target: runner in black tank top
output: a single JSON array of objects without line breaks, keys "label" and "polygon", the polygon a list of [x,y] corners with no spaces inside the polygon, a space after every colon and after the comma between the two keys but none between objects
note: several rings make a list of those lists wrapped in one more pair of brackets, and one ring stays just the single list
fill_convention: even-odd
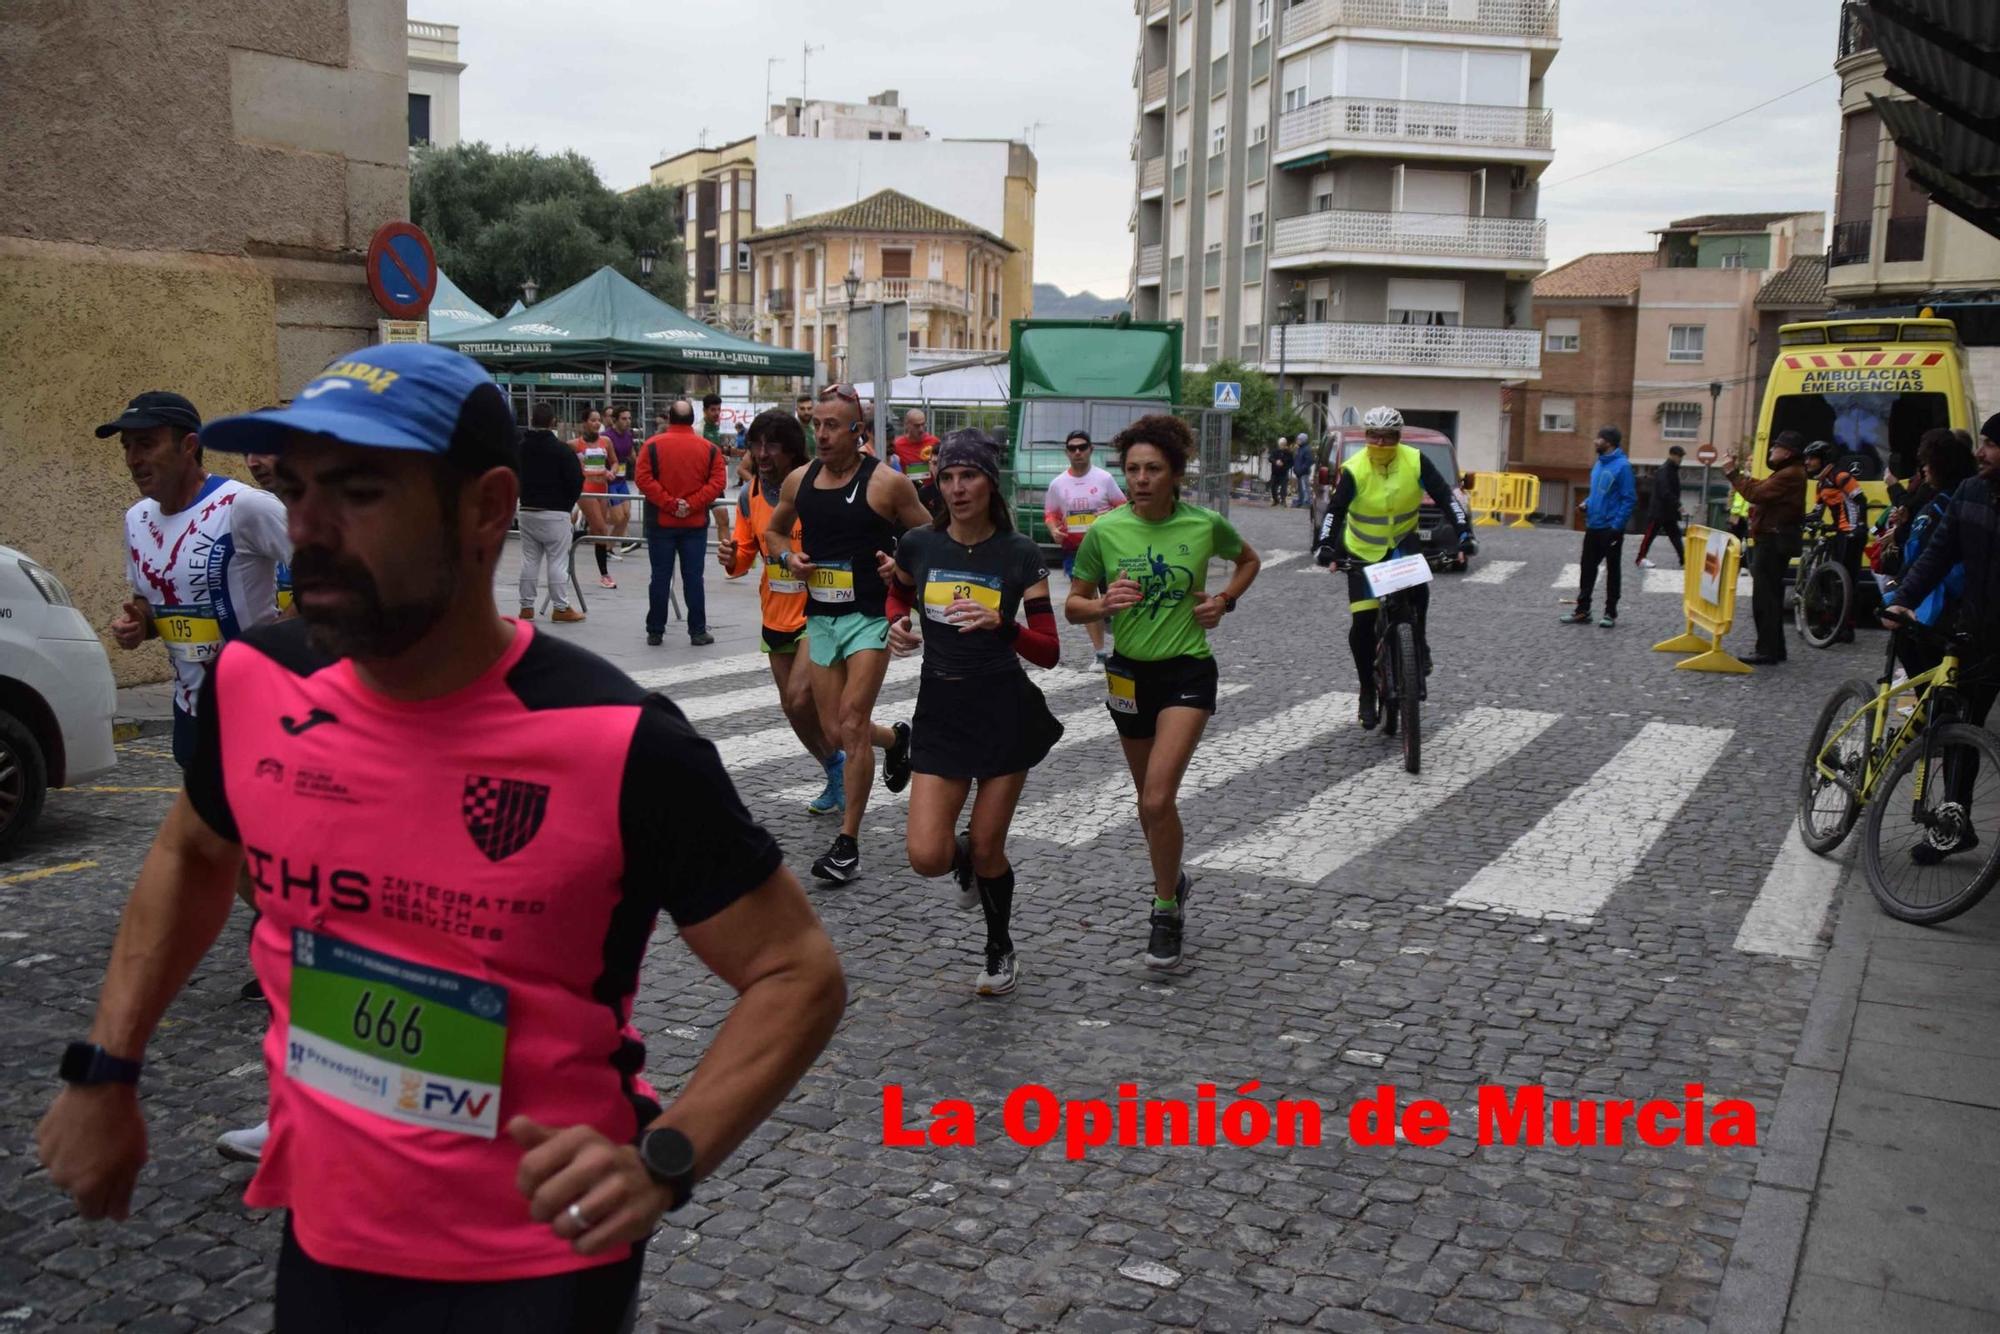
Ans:
[{"label": "runner in black tank top", "polygon": [[[776,564],[802,578],[808,586],[807,643],[814,699],[825,735],[843,749],[845,803],[842,831],[811,869],[819,879],[847,883],[859,873],[858,835],[874,772],[874,746],[884,748],[883,778],[890,791],[901,792],[911,774],[909,725],[875,726],[872,715],[887,668],[886,590],[879,565],[899,532],[931,522],[911,480],[861,453],[863,408],[852,386],[836,384],[823,390],[815,407],[814,432],[819,458],[787,477],[765,533]],[[800,547],[792,551],[793,523],[800,524]]]},{"label": "runner in black tank top", "polygon": [[822,489],[813,485],[823,470],[819,459],[808,464],[795,498],[803,548],[815,569],[808,581],[808,615],[833,617],[856,614],[879,618],[885,615],[886,587],[877,568],[879,555],[894,551],[899,528],[868,503],[869,482],[880,461],[864,454],[852,479],[842,488]]}]

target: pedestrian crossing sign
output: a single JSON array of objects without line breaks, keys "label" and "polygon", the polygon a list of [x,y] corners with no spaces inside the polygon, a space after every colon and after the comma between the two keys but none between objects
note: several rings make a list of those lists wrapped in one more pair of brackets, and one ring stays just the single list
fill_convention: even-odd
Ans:
[{"label": "pedestrian crossing sign", "polygon": [[1213,384],[1213,408],[1217,410],[1238,410],[1241,405],[1241,382],[1218,381]]}]

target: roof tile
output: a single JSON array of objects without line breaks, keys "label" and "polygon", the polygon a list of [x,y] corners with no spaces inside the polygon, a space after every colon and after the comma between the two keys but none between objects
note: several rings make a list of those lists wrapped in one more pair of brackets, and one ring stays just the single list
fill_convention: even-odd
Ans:
[{"label": "roof tile", "polygon": [[972,234],[1011,250],[1017,247],[971,223],[893,189],[884,189],[851,205],[794,219],[790,223],[756,232],[748,239],[757,241],[809,231],[853,231],[934,234]]},{"label": "roof tile", "polygon": [[1824,255],[1803,255],[1794,257],[1786,268],[1765,281],[1757,293],[1755,305],[1761,307],[1825,309],[1830,305],[1826,291],[1826,260]]},{"label": "roof tile", "polygon": [[1636,295],[1641,273],[1656,267],[1656,251],[1598,252],[1587,254],[1540,275],[1533,283],[1533,297],[1541,299],[1621,299]]}]

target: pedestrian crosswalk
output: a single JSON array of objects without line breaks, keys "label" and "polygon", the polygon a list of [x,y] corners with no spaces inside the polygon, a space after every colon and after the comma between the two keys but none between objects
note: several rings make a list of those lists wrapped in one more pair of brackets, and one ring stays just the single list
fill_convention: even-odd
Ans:
[{"label": "pedestrian crosswalk", "polygon": [[[1344,690],[1259,706],[1248,668],[1219,687],[1224,701],[1180,786],[1190,868],[1304,891],[1341,888],[1364,860],[1437,847],[1498,846],[1437,901],[1443,907],[1583,923],[1601,920],[1617,895],[1658,879],[1641,873],[1653,861],[1683,857],[1677,825],[1702,810],[1704,785],[1736,735],[1731,727],[1635,720],[1610,757],[1563,790],[1534,781],[1535,765],[1552,755],[1560,713],[1524,708],[1430,706],[1425,773],[1408,775],[1393,740],[1361,737],[1354,725],[1356,697]],[[1065,668],[1031,672],[1066,729],[1051,758],[1101,746],[1103,765],[1066,763],[1037,768],[1011,830],[1014,838],[1077,850],[1114,835],[1138,839],[1136,798],[1095,669]],[[744,655],[644,673],[638,679],[668,690],[714,745],[754,809],[797,810],[819,794],[824,781],[781,716],[762,655]],[[1779,849],[1759,892],[1740,886],[1749,906],[1732,943],[1740,952],[1795,959],[1816,957],[1821,926],[1841,868],[1809,853],[1792,834]],[[1492,781],[1504,767],[1518,821],[1511,844],[1445,835],[1468,792]],[[875,720],[886,724],[911,718],[921,658],[893,661]],[[1217,815],[1216,796],[1249,783],[1268,795],[1251,821]],[[872,794],[871,811],[896,811],[908,802],[909,791]],[[1345,747],[1346,761],[1303,768],[1302,755]],[[1346,773],[1303,790],[1295,775]],[[1480,812],[1508,810],[1511,803],[1481,802]]]},{"label": "pedestrian crosswalk", "polygon": [[[1621,592],[1631,591],[1636,583],[1639,591],[1648,594],[1680,595],[1683,591],[1685,575],[1680,569],[1630,569],[1624,571]],[[1582,567],[1578,562],[1565,565],[1550,587],[1575,592],[1580,584]],[[1601,595],[1608,591],[1607,576],[1600,569],[1596,592]]]},{"label": "pedestrian crosswalk", "polygon": [[1464,581],[1473,584],[1495,584],[1505,582],[1525,567],[1526,561],[1493,560],[1489,561],[1475,560]]}]

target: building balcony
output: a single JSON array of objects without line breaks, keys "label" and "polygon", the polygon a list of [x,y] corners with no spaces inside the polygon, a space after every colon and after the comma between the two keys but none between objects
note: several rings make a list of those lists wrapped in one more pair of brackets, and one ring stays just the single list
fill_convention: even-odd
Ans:
[{"label": "building balcony", "polygon": [[[860,282],[855,299],[858,304],[894,301],[907,301],[914,307],[944,308],[968,313],[972,308],[972,298],[966,289],[940,280],[905,278],[882,278]],[[846,289],[843,284],[829,290],[823,301],[829,307],[844,307],[848,304]]]},{"label": "building balcony", "polygon": [[771,313],[785,313],[794,309],[794,293],[789,289],[773,289],[766,293],[765,310]]},{"label": "building balcony", "polygon": [[1281,56],[1296,45],[1328,37],[1343,30],[1364,29],[1458,34],[1479,37],[1516,38],[1553,45],[1558,37],[1558,0],[1304,0],[1283,13],[1280,40]]},{"label": "building balcony", "polygon": [[1170,7],[1170,0],[1143,0],[1144,15],[1148,25],[1157,20],[1163,20],[1167,17]]},{"label": "building balcony", "polygon": [[1829,268],[1855,264],[1867,264],[1871,258],[1871,219],[1836,222],[1833,228],[1828,257]]},{"label": "building balcony", "polygon": [[1164,104],[1167,94],[1168,70],[1163,66],[1143,74],[1141,100],[1142,106],[1149,109],[1158,104]]},{"label": "building balcony", "polygon": [[1264,339],[1265,369],[1276,372],[1281,338],[1286,374],[1394,374],[1435,378],[1519,378],[1539,373],[1541,338],[1537,330],[1377,324],[1311,323],[1273,327]]},{"label": "building balcony", "polygon": [[1841,60],[1876,48],[1873,17],[1859,0],[1845,0],[1842,6],[1836,59]]},{"label": "building balcony", "polygon": [[1147,159],[1142,163],[1139,180],[1139,189],[1141,197],[1158,194],[1163,191],[1165,182],[1165,155],[1158,155]]},{"label": "building balcony", "polygon": [[1552,157],[1552,111],[1545,109],[1342,97],[1326,99],[1283,113],[1279,119],[1275,162],[1281,166],[1294,159],[1337,154],[1382,153],[1404,158],[1439,157],[1548,162]]},{"label": "building balcony", "polygon": [[1278,270],[1353,263],[1538,273],[1546,266],[1546,223],[1542,220],[1408,212],[1375,212],[1335,209],[1278,220],[1272,233],[1270,268]]},{"label": "building balcony", "polygon": [[1160,284],[1163,267],[1163,247],[1159,244],[1138,247],[1137,255],[1136,280],[1138,285],[1156,285]]}]

